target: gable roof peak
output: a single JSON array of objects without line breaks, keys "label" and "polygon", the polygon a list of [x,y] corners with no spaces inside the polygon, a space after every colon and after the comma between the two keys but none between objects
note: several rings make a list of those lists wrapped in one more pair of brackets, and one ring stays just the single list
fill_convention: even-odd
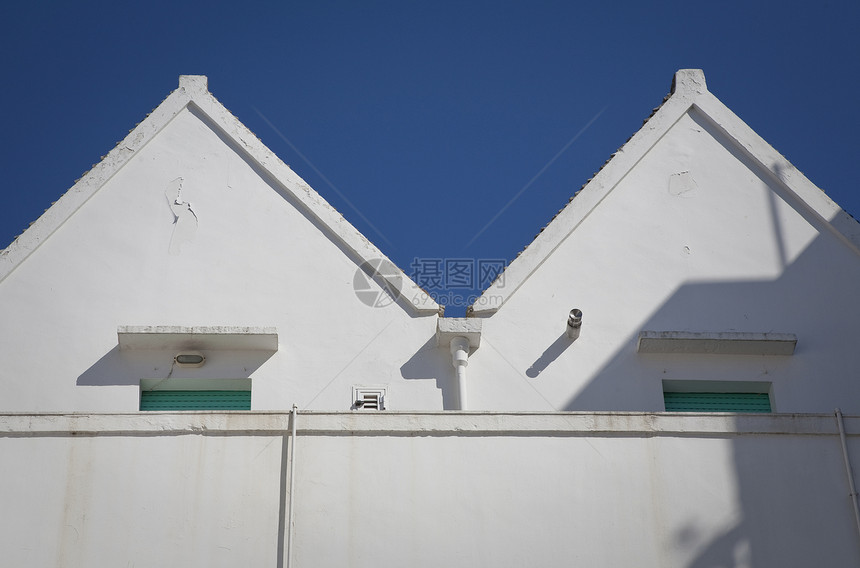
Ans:
[{"label": "gable roof peak", "polygon": [[674,75],[671,87],[671,94],[692,95],[707,92],[707,87],[704,72],[700,69],[680,69]]},{"label": "gable roof peak", "polygon": [[270,176],[272,188],[283,196],[320,228],[363,270],[388,291],[395,291],[398,304],[420,316],[440,314],[442,307],[391,261],[326,201],[269,149],[208,91],[208,78],[204,75],[179,75],[179,86],[100,161],[86,173],[41,216],[5,249],[0,249],[0,283],[7,277],[102,187],[181,112],[192,104],[195,113],[206,118],[206,123],[238,153],[263,175]]},{"label": "gable roof peak", "polygon": [[179,75],[179,90],[192,94],[200,94],[208,92],[208,77],[205,75]]},{"label": "gable roof peak", "polygon": [[855,253],[860,255],[860,223],[843,210],[711,93],[707,89],[704,73],[701,69],[680,69],[674,75],[671,92],[646,120],[644,125],[617,151],[535,238],[504,270],[498,277],[468,309],[469,314],[476,317],[487,316],[497,311],[591,213],[680,119],[685,114],[694,111],[706,119],[723,138],[725,144],[748,160],[749,167],[756,168],[788,197],[793,207],[807,212]]}]

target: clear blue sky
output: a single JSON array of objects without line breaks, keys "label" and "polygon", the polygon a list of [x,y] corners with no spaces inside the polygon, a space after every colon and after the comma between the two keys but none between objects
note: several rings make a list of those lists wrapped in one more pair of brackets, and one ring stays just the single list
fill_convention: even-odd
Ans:
[{"label": "clear blue sky", "polygon": [[[703,68],[710,90],[847,211],[860,217],[860,196],[854,167],[860,157],[860,2],[667,3],[483,2],[115,2],[5,2],[0,12],[3,196],[0,212],[0,247],[5,247],[174,89],[180,74],[206,74],[212,94],[408,274],[413,258],[513,259],[605,160],[634,133],[668,91],[676,68]],[[548,164],[587,124],[591,123],[548,168]],[[499,212],[522,190],[520,197],[499,216]]]}]

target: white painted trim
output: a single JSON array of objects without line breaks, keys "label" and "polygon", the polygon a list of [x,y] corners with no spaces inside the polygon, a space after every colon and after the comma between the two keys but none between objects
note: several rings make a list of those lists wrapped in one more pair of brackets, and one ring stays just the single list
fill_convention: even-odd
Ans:
[{"label": "white painted trim", "polygon": [[729,109],[707,90],[704,74],[701,70],[687,70],[677,71],[673,83],[673,92],[655,113],[613,156],[605,165],[504,271],[503,275],[482,294],[470,308],[470,314],[481,317],[490,315],[499,309],[590,214],[631,171],[678,120],[691,111],[697,111],[720,130],[789,193],[795,195],[799,205],[808,209],[857,253],[860,254],[860,224],[844,211]]},{"label": "white painted trim", "polygon": [[611,192],[653,147],[690,108],[694,95],[684,89],[678,89],[646,123],[643,127],[630,138],[586,185],[537,236],[505,269],[503,275],[481,295],[471,307],[471,313],[480,316],[494,313],[569,236]]},{"label": "white painted trim", "polygon": [[794,166],[711,93],[707,92],[697,97],[693,109],[697,111],[728,138],[764,172],[770,174],[771,180],[796,197],[796,204],[814,215],[836,236],[852,249],[856,254],[860,254],[860,224]]},{"label": "white painted trim", "polygon": [[[179,85],[158,107],[87,173],[6,249],[0,252],[0,282],[4,279],[46,240],[140,150],[180,112],[187,107],[193,112],[198,111],[248,158],[270,176],[274,186],[316,220],[329,232],[329,237],[337,241],[354,254],[357,265],[377,259],[390,260],[325,200],[270,150],[208,91],[208,82],[206,76],[180,76]],[[378,274],[402,292],[405,301],[417,315],[428,315],[440,313],[440,306],[399,268],[400,274]]]},{"label": "white painted trim", "polygon": [[[669,436],[700,437],[731,437],[739,435],[818,435],[837,436],[839,432],[831,414],[655,413],[619,412],[586,413],[566,412],[549,413],[535,412],[504,413],[500,412],[322,412],[304,411],[299,431],[300,435],[333,436],[559,436],[567,437],[586,436],[638,437]],[[290,428],[288,412],[210,411],[175,412],[58,414],[54,413],[24,414],[0,414],[0,437],[127,436],[196,435],[281,435]],[[845,417],[846,432],[851,436],[860,436],[860,416]]]}]

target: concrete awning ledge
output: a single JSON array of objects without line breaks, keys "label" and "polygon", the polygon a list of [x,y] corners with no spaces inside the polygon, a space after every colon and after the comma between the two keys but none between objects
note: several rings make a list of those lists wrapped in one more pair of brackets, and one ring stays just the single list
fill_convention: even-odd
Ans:
[{"label": "concrete awning ledge", "polygon": [[675,353],[749,355],[794,355],[797,339],[796,334],[778,333],[719,332],[660,331],[640,331],[637,343],[637,353]]},{"label": "concrete awning ledge", "polygon": [[278,350],[278,336],[276,327],[211,326],[118,326],[117,332],[120,349],[217,350],[260,350],[274,352]]}]

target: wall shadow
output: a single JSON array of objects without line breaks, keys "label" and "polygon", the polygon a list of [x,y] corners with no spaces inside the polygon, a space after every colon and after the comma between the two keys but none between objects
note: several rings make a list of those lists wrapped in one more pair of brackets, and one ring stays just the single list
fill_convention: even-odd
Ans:
[{"label": "wall shadow", "polygon": [[566,349],[570,347],[573,342],[567,335],[566,330],[557,338],[525,372],[526,376],[530,378],[535,378],[559,357]]},{"label": "wall shadow", "polygon": [[[642,407],[642,385],[654,388],[663,379],[738,380],[770,380],[765,376],[795,366],[829,377],[819,382],[817,389],[821,397],[804,401],[806,408],[788,411],[829,412],[844,402],[845,386],[852,384],[846,373],[845,362],[835,361],[824,352],[832,349],[834,335],[845,343],[852,335],[860,346],[860,334],[857,330],[858,309],[849,304],[834,306],[834,299],[856,297],[860,275],[860,267],[854,254],[846,249],[844,259],[833,259],[832,250],[819,236],[777,279],[766,281],[746,281],[691,283],[683,285],[652,313],[639,329],[633,331],[621,347],[580,391],[565,404],[564,411],[634,410],[659,411],[662,405]],[[787,357],[770,357],[750,355],[694,355],[676,354],[667,359],[665,355],[640,354],[636,352],[637,335],[640,330],[661,331],[720,331],[794,333],[799,337],[795,354]],[[786,411],[777,404],[776,411]]]},{"label": "wall shadow", "polygon": [[[451,356],[447,348],[437,347],[435,335],[424,343],[415,354],[400,367],[401,376],[405,379],[412,380],[435,380],[437,388],[442,392],[442,406],[443,410],[457,409],[458,395],[454,383],[454,371],[451,360]],[[444,373],[449,368],[450,372]]]},{"label": "wall shadow", "polygon": [[248,378],[276,352],[257,350],[205,350],[206,362],[201,368],[178,368],[173,363],[173,358],[176,354],[175,350],[145,349],[136,350],[132,349],[121,350],[117,344],[77,378],[76,382],[77,386],[120,386],[139,385],[141,379],[174,378]]},{"label": "wall shadow", "polygon": [[[773,280],[689,283],[681,286],[641,324],[641,330],[664,331],[722,331],[795,333],[799,339],[794,356],[680,354],[640,354],[636,352],[637,329],[564,408],[570,411],[662,411],[662,379],[714,381],[770,381],[773,385],[774,412],[830,412],[860,399],[855,374],[860,362],[850,344],[860,345],[857,322],[860,317],[860,304],[849,300],[857,296],[860,268],[856,254],[829,235],[820,235]],[[726,502],[737,502],[740,512],[735,523],[719,534],[701,535],[689,568],[705,568],[782,565],[844,565],[860,563],[860,542],[855,531],[837,437],[758,436],[735,436],[728,440],[736,486],[724,488]],[[694,526],[680,530],[695,535]],[[784,260],[785,251],[777,251]]]}]

